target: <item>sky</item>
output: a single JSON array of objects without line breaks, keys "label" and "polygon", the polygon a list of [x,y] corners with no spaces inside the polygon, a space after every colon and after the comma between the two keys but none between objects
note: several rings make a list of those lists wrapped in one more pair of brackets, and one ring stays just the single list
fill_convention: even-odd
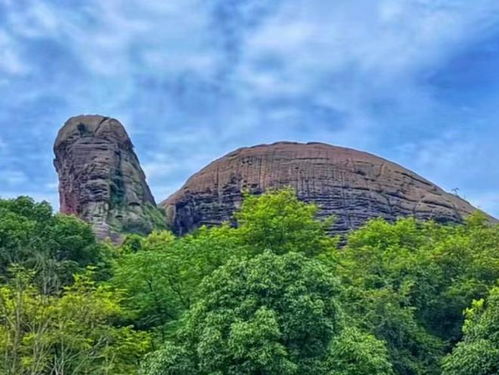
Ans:
[{"label": "sky", "polygon": [[128,130],[157,201],[162,200],[182,186],[186,179],[209,162],[239,147],[278,141],[322,142],[365,150],[401,164],[490,213],[499,217],[499,0],[71,0],[0,0],[0,198],[28,195],[58,207],[57,178],[53,166],[52,146],[58,130],[69,117],[81,114],[99,114],[119,119]]}]

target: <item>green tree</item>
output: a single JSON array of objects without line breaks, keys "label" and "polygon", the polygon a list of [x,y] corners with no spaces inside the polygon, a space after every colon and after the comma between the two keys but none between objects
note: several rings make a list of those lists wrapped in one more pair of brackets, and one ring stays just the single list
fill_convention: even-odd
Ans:
[{"label": "green tree", "polygon": [[192,304],[195,292],[204,277],[208,275],[230,258],[238,254],[239,248],[235,243],[231,228],[225,226],[218,228],[203,228],[193,234],[176,239],[170,232],[155,232],[144,238],[133,236],[126,239],[122,249],[123,255],[116,259],[113,269],[114,273],[110,283],[115,287],[124,290],[126,294],[125,306],[128,312],[129,318],[138,329],[151,330],[159,340],[164,341],[168,332],[174,329],[175,323],[186,309]]},{"label": "green tree", "polygon": [[329,375],[390,375],[394,374],[391,364],[389,360],[387,348],[383,342],[377,339],[372,335],[363,332],[354,327],[346,327],[339,336],[335,337],[330,346],[329,351],[329,355],[325,364],[325,373]]},{"label": "green tree", "polygon": [[242,243],[252,248],[254,253],[260,253],[267,249],[277,254],[283,254],[291,251],[299,252],[308,256],[312,256],[331,251],[337,247],[337,239],[327,235],[327,229],[332,225],[332,219],[321,221],[316,219],[317,207],[313,204],[308,204],[297,199],[295,191],[290,188],[277,191],[268,192],[260,196],[247,195],[240,209],[235,215],[238,225],[238,235]]},{"label": "green tree", "polygon": [[474,298],[481,298],[499,276],[499,227],[488,223],[480,213],[470,216],[464,225],[440,225],[433,222],[419,222],[413,219],[402,219],[392,224],[380,219],[373,220],[363,227],[349,235],[347,246],[339,255],[341,265],[338,269],[346,286],[342,299],[349,313],[357,318],[365,327],[387,343],[396,371],[401,374],[415,374],[440,373],[439,363],[446,347],[452,346],[460,337],[460,328],[463,322],[462,312]]},{"label": "green tree", "polygon": [[463,328],[464,337],[462,341],[457,344],[452,353],[445,358],[443,362],[443,375],[497,375],[499,372],[499,286],[492,289],[487,299],[475,300],[470,308],[466,310],[465,314],[466,318]]},{"label": "green tree", "polygon": [[47,292],[56,290],[61,284],[66,285],[72,281],[72,274],[84,270],[86,266],[91,265],[98,266],[103,278],[106,272],[111,251],[110,247],[97,242],[95,237],[89,225],[74,217],[53,214],[50,206],[47,202],[35,203],[31,198],[25,197],[9,200],[0,200],[0,280],[8,280],[8,268],[14,263],[35,271],[35,278]]},{"label": "green tree", "polygon": [[327,236],[325,223],[315,220],[316,207],[299,201],[290,189],[264,194],[258,197],[247,197],[240,210],[236,215],[240,226],[234,229],[227,224],[220,227],[208,228],[204,227],[189,235],[177,239],[168,232],[155,232],[144,238],[134,235],[128,237],[121,248],[123,256],[116,260],[114,270],[113,285],[125,290],[128,296],[127,305],[135,324],[142,329],[152,329],[162,341],[173,327],[176,321],[185,310],[189,308],[195,299],[195,292],[203,279],[232,258],[242,259],[260,254],[266,249],[281,254],[291,251],[300,252],[309,256],[329,253],[330,257],[336,246],[336,240]]},{"label": "green tree", "polygon": [[8,284],[0,287],[0,349],[3,359],[0,364],[0,370],[7,375],[84,374],[104,375],[133,373],[137,367],[140,357],[149,349],[149,339],[147,333],[139,333],[128,327],[119,327],[112,325],[123,312],[120,306],[121,298],[120,294],[92,281],[93,272],[89,271],[80,275],[76,275],[74,284],[65,287],[61,296],[41,294],[32,282],[33,273],[18,268]]},{"label": "green tree", "polygon": [[419,319],[415,299],[416,289],[431,291],[424,297],[435,298],[435,291],[425,286],[428,280],[420,275],[433,276],[425,261],[425,251],[420,251],[428,239],[426,231],[434,230],[434,224],[422,224],[412,219],[402,219],[393,224],[377,218],[360,229],[351,233],[346,247],[340,254],[340,264],[339,271],[346,286],[341,299],[349,314],[356,318],[364,328],[386,342],[394,368],[398,374],[407,375],[438,373],[439,363],[443,349],[443,342],[426,330]]},{"label": "green tree", "polygon": [[[320,260],[309,259],[300,254],[290,253],[279,256],[268,251],[248,260],[232,260],[215,271],[203,283],[199,292],[200,298],[187,313],[173,341],[168,342],[163,349],[149,356],[144,366],[144,373],[148,375],[211,374],[348,374],[346,369],[355,368],[355,364],[363,362],[362,366],[369,369],[380,368],[379,372],[365,372],[365,374],[390,374],[390,365],[376,367],[375,362],[384,360],[376,357],[371,365],[365,363],[364,353],[352,354],[341,363],[334,353],[341,350],[349,351],[354,349],[346,342],[335,342],[331,345],[332,339],[340,335],[343,327],[342,313],[336,302],[339,294],[339,283]],[[382,345],[371,335],[372,343],[376,343],[374,350],[366,350],[371,355],[384,356]],[[357,374],[364,375],[359,366]]]}]

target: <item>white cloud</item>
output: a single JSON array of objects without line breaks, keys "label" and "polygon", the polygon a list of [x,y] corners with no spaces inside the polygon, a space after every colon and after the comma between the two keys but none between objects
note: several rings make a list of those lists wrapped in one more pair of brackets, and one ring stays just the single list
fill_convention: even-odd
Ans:
[{"label": "white cloud", "polygon": [[[20,36],[32,38],[54,36],[58,32],[63,20],[57,18],[57,14],[52,6],[48,2],[40,1],[30,1],[29,5],[21,7],[18,11],[9,12],[8,14],[10,23],[15,26],[15,33]],[[11,6],[16,6],[13,3]]]},{"label": "white cloud", "polygon": [[[248,36],[245,43],[240,73],[242,78],[257,95],[282,94],[277,88],[292,93],[300,92],[307,93],[320,87],[328,92],[334,91],[338,76],[347,82],[338,89],[336,105],[343,107],[361,105],[373,95],[386,94],[385,90],[395,91],[388,94],[396,96],[401,85],[411,85],[415,74],[427,67],[438,65],[440,61],[462,46],[464,40],[474,37],[474,33],[481,31],[479,24],[484,20],[483,5],[491,2],[467,3],[457,3],[451,7],[420,1],[383,0],[374,2],[365,0],[351,1],[339,1],[332,5],[320,1],[300,0],[283,3],[283,7],[260,28]],[[266,60],[273,61],[279,68],[262,70],[262,63]],[[347,100],[341,100],[346,94]]]},{"label": "white cloud", "polygon": [[[84,61],[86,66],[92,73],[105,76],[132,75],[136,69],[136,64],[146,64],[140,68],[165,70],[176,72],[188,69],[205,71],[213,67],[212,57],[207,53],[208,44],[206,38],[210,20],[205,6],[200,0],[164,1],[154,1],[92,0],[83,6],[62,6],[51,1],[28,0],[21,8],[14,3],[7,2],[6,22],[14,31],[16,35],[25,38],[53,38],[62,42]],[[10,59],[11,71],[18,61],[10,53],[4,52],[3,60]],[[26,59],[30,63],[37,63]]]},{"label": "white cloud", "polygon": [[[22,120],[5,116],[4,121],[31,128],[28,135],[31,142],[37,130],[51,135],[67,116],[85,112],[115,116],[124,123],[137,146],[147,174],[159,198],[212,159],[240,146],[286,139],[305,141],[317,140],[370,150],[380,150],[437,182],[459,185],[463,175],[454,171],[464,155],[476,154],[478,139],[447,132],[454,124],[433,121],[445,98],[436,96],[425,78],[437,70],[452,56],[468,46],[498,20],[499,2],[492,0],[337,0],[292,0],[279,2],[217,0],[210,2],[199,0],[93,0],[66,5],[52,0],[25,0],[22,7],[13,0],[0,0],[6,10],[3,15],[6,20],[0,27],[0,84],[13,95],[0,108],[1,113],[26,113]],[[30,77],[18,86],[10,85],[13,77]],[[4,177],[20,184],[30,183],[15,175]],[[480,163],[480,158],[466,158],[468,165]],[[43,56],[45,44],[55,49]],[[52,139],[44,138],[48,154]],[[56,190],[48,183],[46,190]]]},{"label": "white cloud", "polygon": [[465,159],[476,154],[480,146],[475,140],[467,138],[465,134],[461,134],[456,132],[445,132],[439,138],[424,140],[417,142],[401,145],[400,149],[407,157],[412,159],[412,163],[418,166],[419,168],[435,174],[440,174],[444,171],[452,172],[453,168]]},{"label": "white cloud", "polygon": [[0,30],[0,73],[14,76],[26,74],[29,70],[29,66],[20,56],[19,51],[16,46],[16,42],[13,36],[1,29]]},{"label": "white cloud", "polygon": [[66,25],[63,31],[69,39],[75,51],[81,51],[87,57],[88,67],[97,74],[114,75],[133,74],[137,68],[136,64],[144,64],[139,69],[156,69],[158,74],[172,73],[187,70],[205,71],[213,67],[212,57],[207,50],[206,31],[209,21],[200,1],[192,0],[158,2],[126,1],[118,0],[98,1],[94,0],[91,5],[93,19],[97,26],[91,29],[77,28],[72,25]]},{"label": "white cloud", "polygon": [[4,170],[0,171],[0,185],[5,186],[5,185],[10,186],[17,186],[25,183],[29,180],[27,175],[22,171],[16,170]]}]

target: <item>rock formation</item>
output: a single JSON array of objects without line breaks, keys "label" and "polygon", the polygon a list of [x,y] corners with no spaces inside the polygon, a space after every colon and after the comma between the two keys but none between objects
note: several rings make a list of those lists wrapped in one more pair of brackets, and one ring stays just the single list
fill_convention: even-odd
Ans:
[{"label": "rock formation", "polygon": [[294,188],[301,200],[318,204],[320,217],[335,216],[337,220],[331,229],[332,233],[339,233],[358,227],[371,218],[380,217],[390,220],[405,216],[413,216],[419,219],[433,219],[439,222],[459,222],[467,215],[477,210],[467,202],[455,195],[449,194],[429,181],[398,165],[368,153],[319,143],[302,144],[298,143],[282,142],[269,145],[263,145],[238,149],[215,161],[191,177],[182,188],[160,204],[165,208],[168,223],[176,233],[183,234],[203,225],[215,225],[231,219],[233,212],[240,206],[244,190],[255,195],[268,190],[288,186]]},{"label": "rock formation", "polygon": [[56,157],[54,162],[59,178],[60,208],[62,213],[75,215],[92,224],[97,235],[101,238],[109,237],[114,241],[119,241],[121,232],[148,234],[156,226],[164,226],[163,217],[156,205],[130,140],[123,126],[115,119],[94,115],[72,117],[67,121],[59,132],[54,147]]},{"label": "rock formation", "polygon": [[146,233],[165,226],[164,212],[166,212],[166,223],[176,234],[184,234],[202,225],[215,225],[232,220],[234,211],[241,205],[244,193],[259,194],[269,190],[285,187],[293,187],[301,200],[318,204],[320,218],[334,216],[336,220],[331,229],[331,233],[341,233],[358,227],[373,217],[381,217],[391,221],[400,217],[413,216],[419,219],[433,219],[439,222],[460,222],[476,209],[458,196],[447,193],[437,186],[414,173],[396,164],[373,155],[355,150],[318,143],[305,144],[284,142],[238,149],[215,161],[191,177],[182,188],[157,207],[129,138],[124,128],[117,120],[97,115],[74,117],[68,120],[59,132],[54,148],[56,157],[54,163],[59,176],[60,208],[63,213],[75,215],[92,224],[98,237],[120,241],[122,233]]}]

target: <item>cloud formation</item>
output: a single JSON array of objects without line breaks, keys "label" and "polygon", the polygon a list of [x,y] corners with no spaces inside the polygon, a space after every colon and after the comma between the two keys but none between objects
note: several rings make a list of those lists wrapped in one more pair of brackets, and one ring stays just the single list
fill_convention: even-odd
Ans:
[{"label": "cloud formation", "polygon": [[244,0],[237,2],[222,0],[149,0],[0,0],[0,171],[0,195],[11,196],[23,193],[56,201],[55,176],[51,163],[51,144],[59,127],[68,117],[82,113],[99,113],[121,119],[131,134],[158,201],[164,199],[191,174],[215,158],[240,146],[284,140],[319,141],[364,149],[403,164],[448,189],[459,188],[463,196],[498,216],[499,172],[488,164],[499,157],[495,142],[499,134],[497,100],[499,96],[499,78],[496,67],[499,61],[499,2],[492,0],[344,0],[334,1],[312,0]]}]

